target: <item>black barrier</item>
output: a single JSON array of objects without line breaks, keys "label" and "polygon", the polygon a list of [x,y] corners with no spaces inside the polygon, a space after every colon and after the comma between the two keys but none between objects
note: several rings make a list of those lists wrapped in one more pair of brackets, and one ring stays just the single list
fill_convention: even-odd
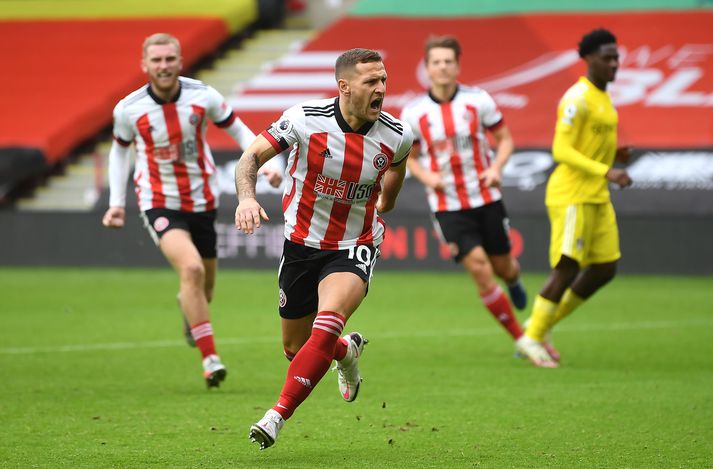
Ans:
[{"label": "black barrier", "polygon": [[[713,274],[713,151],[691,152],[638,152],[628,169],[636,181],[634,187],[624,190],[612,190],[612,199],[617,212],[623,257],[620,263],[620,271],[634,273]],[[26,213],[10,211],[0,212],[0,265],[151,266],[167,265],[140,222],[133,192],[129,191],[126,228],[119,230],[109,230],[101,226],[100,220],[108,202],[106,190],[92,213]],[[544,204],[544,184],[553,165],[547,152],[529,151],[515,154],[503,173],[504,197],[510,217],[513,251],[525,271],[548,271],[549,224]],[[283,239],[280,191],[271,189],[263,182],[258,198],[272,219],[250,237],[234,229],[233,220],[236,203],[232,178],[234,160],[217,156],[218,170],[222,192],[217,222],[218,250],[221,267],[236,268],[276,268],[282,251]],[[425,270],[460,269],[450,259],[447,249],[440,244],[432,225],[423,188],[416,180],[406,179],[396,209],[385,216],[388,228],[378,269]]]},{"label": "black barrier", "polygon": [[[167,265],[142,225],[137,213],[130,213],[124,229],[110,230],[100,226],[101,213],[33,213],[6,211],[0,213],[0,266],[156,266]],[[620,264],[620,271],[630,273],[713,274],[713,217],[651,216],[619,216],[623,257]],[[396,212],[387,219],[389,227],[378,269],[421,270],[460,269],[448,257],[447,252],[438,242],[428,217]],[[232,224],[232,213],[221,211],[217,225],[219,237],[218,245],[221,268],[277,269],[283,239],[281,223],[268,222],[251,237],[236,231]],[[514,248],[525,271],[546,271],[549,234],[548,219],[543,215],[522,215],[512,218]]]},{"label": "black barrier", "polygon": [[40,150],[32,148],[5,147],[0,149],[0,199],[5,198],[10,192],[29,178],[41,175],[47,173],[50,168]]}]

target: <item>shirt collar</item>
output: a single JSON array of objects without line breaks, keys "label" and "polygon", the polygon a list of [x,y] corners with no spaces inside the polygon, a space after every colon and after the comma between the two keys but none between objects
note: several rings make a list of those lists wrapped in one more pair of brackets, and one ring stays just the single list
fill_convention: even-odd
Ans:
[{"label": "shirt collar", "polygon": [[339,97],[335,97],[334,104],[335,117],[340,128],[343,132],[348,133],[355,133],[363,135],[366,135],[373,126],[375,122],[367,122],[358,129],[357,130],[353,130],[346,121],[343,116],[340,109],[339,104]]}]

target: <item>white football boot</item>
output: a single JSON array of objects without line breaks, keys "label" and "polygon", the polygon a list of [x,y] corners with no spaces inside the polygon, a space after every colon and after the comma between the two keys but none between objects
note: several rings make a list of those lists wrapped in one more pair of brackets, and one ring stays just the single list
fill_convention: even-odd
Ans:
[{"label": "white football boot", "polygon": [[363,352],[364,346],[369,342],[359,332],[353,332],[344,337],[349,341],[346,355],[342,360],[337,362],[335,369],[338,374],[338,380],[339,390],[341,395],[345,401],[350,402],[354,401],[357,397],[362,379],[361,378],[358,366],[359,359]]},{"label": "white football boot", "polygon": [[256,442],[260,444],[260,451],[272,446],[275,442],[278,434],[284,425],[285,421],[277,411],[271,409],[266,412],[265,416],[251,427],[249,433],[249,437],[252,442]]},{"label": "white football boot", "polygon": [[[558,350],[554,346],[552,338],[552,327],[546,333],[543,340],[542,345],[548,353],[553,360],[558,363],[560,362],[561,356]],[[523,329],[526,330],[530,321],[529,317],[523,324]]]},{"label": "white football boot", "polygon": [[544,368],[557,368],[558,364],[549,354],[543,345],[543,344],[523,334],[516,342],[516,348],[517,352],[528,358],[533,365]]},{"label": "white football boot", "polygon": [[227,377],[227,371],[225,367],[222,363],[218,355],[212,354],[203,359],[202,363],[204,371],[204,377],[209,388],[214,387],[219,387],[220,383]]}]

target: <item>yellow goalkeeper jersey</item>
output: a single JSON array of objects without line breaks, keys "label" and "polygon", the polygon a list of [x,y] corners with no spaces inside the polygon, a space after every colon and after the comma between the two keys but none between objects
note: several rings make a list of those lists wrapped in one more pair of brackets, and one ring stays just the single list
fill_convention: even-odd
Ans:
[{"label": "yellow goalkeeper jersey", "polygon": [[600,90],[585,77],[581,77],[578,82],[568,89],[560,101],[557,113],[557,120],[552,151],[555,162],[558,163],[548,182],[545,203],[552,206],[582,203],[603,203],[611,200],[605,174],[613,164],[616,152],[618,115],[607,92]]}]

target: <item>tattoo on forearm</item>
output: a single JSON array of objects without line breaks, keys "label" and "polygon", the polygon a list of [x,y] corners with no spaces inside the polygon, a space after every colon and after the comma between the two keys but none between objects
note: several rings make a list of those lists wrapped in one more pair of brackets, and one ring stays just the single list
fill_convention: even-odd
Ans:
[{"label": "tattoo on forearm", "polygon": [[238,200],[240,201],[246,198],[255,198],[256,194],[255,190],[257,178],[257,172],[260,165],[258,154],[253,153],[243,155],[236,166],[235,175],[235,183]]}]

